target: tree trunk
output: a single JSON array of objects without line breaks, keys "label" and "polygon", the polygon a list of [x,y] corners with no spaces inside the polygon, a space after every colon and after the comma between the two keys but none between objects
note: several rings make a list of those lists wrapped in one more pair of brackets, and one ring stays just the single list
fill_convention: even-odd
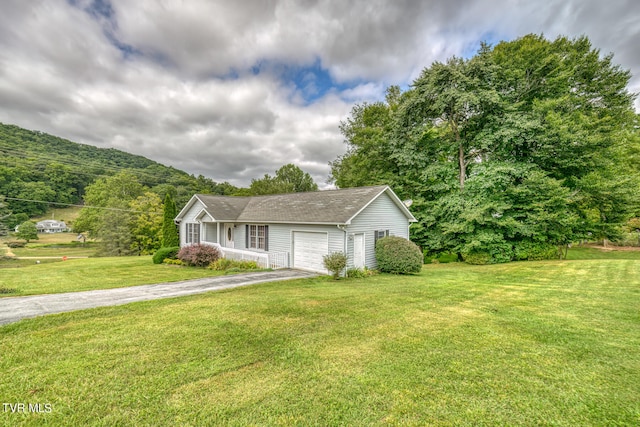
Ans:
[{"label": "tree trunk", "polygon": [[465,158],[464,148],[462,144],[459,144],[459,154],[458,152],[459,160],[459,175],[460,191],[464,190],[465,178],[466,173]]},{"label": "tree trunk", "polygon": [[466,173],[465,150],[460,137],[460,133],[457,122],[454,120],[451,121],[451,126],[454,132],[455,138],[458,145],[458,151],[459,173],[459,179],[460,191],[463,192],[464,188]]}]

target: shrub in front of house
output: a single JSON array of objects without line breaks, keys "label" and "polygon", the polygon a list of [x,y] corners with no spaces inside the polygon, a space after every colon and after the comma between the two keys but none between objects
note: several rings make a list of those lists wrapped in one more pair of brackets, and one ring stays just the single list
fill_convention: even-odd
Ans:
[{"label": "shrub in front of house", "polygon": [[154,264],[161,264],[166,259],[170,259],[174,260],[177,259],[177,255],[180,250],[179,246],[174,247],[165,247],[158,249],[155,253],[152,258]]},{"label": "shrub in front of house", "polygon": [[221,256],[220,251],[216,248],[212,246],[204,244],[192,244],[194,245],[185,246],[178,251],[177,258],[180,259],[186,266],[207,267],[213,262],[217,261]]},{"label": "shrub in front of house", "polygon": [[378,269],[382,272],[397,274],[407,274],[418,273],[421,271],[423,263],[423,254],[416,244],[404,238],[396,236],[390,236],[379,239],[376,244],[375,252],[378,265]]},{"label": "shrub in front of house", "polygon": [[221,258],[210,264],[208,268],[218,271],[228,271],[234,269],[242,271],[249,270],[254,270],[259,269],[258,265],[255,261],[245,260],[236,260],[225,258]]},{"label": "shrub in front of house", "polygon": [[325,267],[332,275],[336,281],[346,266],[347,262],[347,256],[342,252],[334,252],[324,256],[323,259],[323,263]]}]

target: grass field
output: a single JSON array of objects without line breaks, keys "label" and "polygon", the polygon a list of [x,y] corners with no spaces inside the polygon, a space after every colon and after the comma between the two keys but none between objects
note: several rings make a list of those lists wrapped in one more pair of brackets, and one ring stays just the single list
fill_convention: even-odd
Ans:
[{"label": "grass field", "polygon": [[379,275],[364,279],[333,281],[322,278],[259,285],[222,292],[48,316],[0,327],[0,395],[4,402],[50,404],[50,413],[0,413],[0,425],[239,425],[416,425],[473,425],[636,426],[640,422],[640,261],[623,259],[513,263],[489,266],[472,266],[456,263],[424,266],[422,274],[408,277]]},{"label": "grass field", "polygon": [[76,259],[69,259],[63,262],[47,263],[43,260],[41,264],[36,265],[34,260],[4,261],[10,265],[15,262],[27,262],[28,266],[21,268],[6,268],[0,270],[0,288],[8,288],[15,291],[7,294],[0,293],[0,297],[20,296],[42,294],[80,291],[101,289],[185,280],[219,275],[224,273],[200,268],[184,268],[163,264],[157,265],[153,264],[150,256],[139,257],[115,257]]}]

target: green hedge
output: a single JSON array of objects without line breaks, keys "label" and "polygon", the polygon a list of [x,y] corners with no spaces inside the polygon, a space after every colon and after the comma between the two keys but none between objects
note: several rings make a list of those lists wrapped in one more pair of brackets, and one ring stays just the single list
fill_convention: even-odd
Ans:
[{"label": "green hedge", "polygon": [[224,258],[221,258],[209,264],[208,268],[213,270],[220,271],[228,271],[232,269],[241,270],[243,271],[248,270],[255,270],[260,269],[256,261],[246,260],[236,260]]},{"label": "green hedge", "polygon": [[423,263],[423,255],[420,249],[412,242],[406,239],[395,236],[390,236],[379,239],[376,244],[375,252],[379,271],[384,272],[398,274],[407,274],[418,273],[421,271]]},{"label": "green hedge", "polygon": [[559,255],[558,248],[554,245],[543,243],[524,241],[515,243],[514,248],[514,260],[541,260],[558,259]]},{"label": "green hedge", "polygon": [[165,247],[161,248],[153,255],[152,259],[154,264],[159,264],[163,263],[164,259],[176,259],[180,249],[179,245],[175,247]]}]

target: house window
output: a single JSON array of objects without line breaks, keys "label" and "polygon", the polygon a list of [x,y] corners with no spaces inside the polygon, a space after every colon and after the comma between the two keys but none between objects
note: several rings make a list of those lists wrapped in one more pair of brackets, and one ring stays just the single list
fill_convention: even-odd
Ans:
[{"label": "house window", "polygon": [[261,250],[268,251],[268,226],[264,225],[246,225],[246,241],[247,239],[246,245],[248,249],[257,249]]},{"label": "house window", "polygon": [[200,243],[200,223],[186,223],[186,236],[185,241],[187,244],[191,244]]},{"label": "house window", "polygon": [[384,237],[388,237],[389,235],[389,231],[388,229],[386,230],[376,230],[374,233],[374,247],[376,242],[377,243],[378,240]]}]

